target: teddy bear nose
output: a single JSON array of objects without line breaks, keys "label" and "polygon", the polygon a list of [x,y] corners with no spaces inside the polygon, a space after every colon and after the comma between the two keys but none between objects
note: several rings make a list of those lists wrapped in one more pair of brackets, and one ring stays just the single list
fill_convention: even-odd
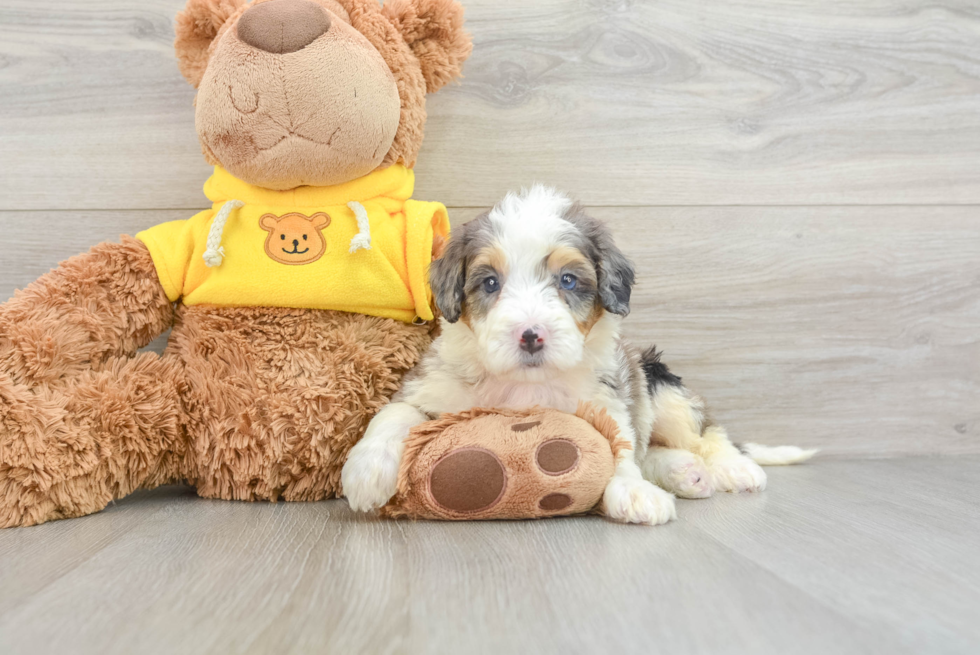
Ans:
[{"label": "teddy bear nose", "polygon": [[319,5],[309,0],[271,0],[250,7],[239,19],[237,30],[238,38],[254,47],[274,54],[285,54],[300,50],[328,31],[330,26],[330,18],[326,11]]}]

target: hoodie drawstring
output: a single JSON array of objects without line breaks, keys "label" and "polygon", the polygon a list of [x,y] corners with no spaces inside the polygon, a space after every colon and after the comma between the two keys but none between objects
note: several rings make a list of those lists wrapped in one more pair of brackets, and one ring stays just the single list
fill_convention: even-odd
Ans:
[{"label": "hoodie drawstring", "polygon": [[206,243],[206,249],[203,256],[206,266],[211,267],[215,267],[220,266],[223,260],[225,252],[221,244],[222,236],[225,225],[230,214],[234,210],[243,207],[244,203],[239,200],[229,200],[223,205],[214,218],[211,225]]},{"label": "hoodie drawstring", "polygon": [[358,230],[358,234],[353,237],[350,243],[349,253],[354,253],[359,249],[363,249],[367,250],[371,249],[371,239],[369,218],[365,208],[359,202],[351,201],[346,204],[353,212],[357,222]]}]

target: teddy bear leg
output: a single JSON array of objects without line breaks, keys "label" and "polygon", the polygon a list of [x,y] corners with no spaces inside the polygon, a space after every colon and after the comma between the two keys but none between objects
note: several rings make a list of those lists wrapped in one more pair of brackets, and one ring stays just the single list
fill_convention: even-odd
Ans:
[{"label": "teddy bear leg", "polygon": [[86,371],[59,388],[43,385],[32,388],[13,382],[9,375],[0,374],[0,527],[32,525],[55,519],[81,516],[102,510],[111,500],[121,498],[141,486],[151,486],[180,478],[185,442],[180,416],[181,370],[178,361],[146,352],[134,358],[118,358],[106,362],[102,371]]},{"label": "teddy bear leg", "polygon": [[[527,411],[475,409],[456,414],[449,414],[413,427],[402,448],[396,497],[380,509],[383,516],[450,520],[538,518],[584,513],[597,508],[616,469],[616,456],[629,446],[617,436],[618,428],[604,412],[599,414],[590,406],[582,406],[576,416],[555,410],[532,409]],[[395,426],[410,416],[399,411],[388,425]],[[346,479],[344,491],[350,496]]]},{"label": "teddy bear leg", "polygon": [[0,306],[0,526],[29,525],[56,518],[82,515],[101,509],[110,499],[127,494],[167,460],[160,455],[176,437],[176,365],[149,353],[128,359],[171,325],[174,311],[161,286],[152,259],[144,243],[124,236],[121,243],[104,243],[66,261]]},{"label": "teddy bear leg", "polygon": [[121,243],[102,243],[83,254],[70,258],[0,305],[0,374],[6,374],[16,383],[31,387],[40,384],[57,385],[80,373],[99,368],[111,358],[133,354],[169,328],[173,321],[173,308],[160,283],[150,254],[144,244],[130,237],[123,237]]}]

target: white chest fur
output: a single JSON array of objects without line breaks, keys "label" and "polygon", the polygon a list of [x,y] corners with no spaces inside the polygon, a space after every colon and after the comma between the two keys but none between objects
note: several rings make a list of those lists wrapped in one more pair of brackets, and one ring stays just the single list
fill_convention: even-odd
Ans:
[{"label": "white chest fur", "polygon": [[547,407],[574,413],[583,390],[576,388],[580,385],[570,385],[558,380],[551,382],[521,382],[493,379],[487,379],[475,386],[473,392],[477,398],[479,406],[500,407],[523,409],[535,406]]}]

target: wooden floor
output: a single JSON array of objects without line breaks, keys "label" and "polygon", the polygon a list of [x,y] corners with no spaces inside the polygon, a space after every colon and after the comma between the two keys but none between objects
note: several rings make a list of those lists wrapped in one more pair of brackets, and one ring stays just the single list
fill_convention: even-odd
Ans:
[{"label": "wooden floor", "polygon": [[498,523],[393,522],[351,514],[344,500],[307,504],[249,504],[198,499],[188,488],[172,487],[131,497],[95,516],[0,533],[0,653],[30,653],[554,653],[717,654],[980,653],[980,511],[980,456],[958,458],[822,461],[794,468],[770,469],[770,489],[762,493],[680,502],[678,521],[656,528],[614,525],[598,517]]},{"label": "wooden floor", "polygon": [[[203,501],[181,487],[142,493],[92,517],[0,533],[0,655],[23,653],[752,653],[980,653],[980,222],[980,4],[975,0],[657,0],[463,0],[476,46],[462,82],[429,98],[427,135],[417,169],[417,198],[444,201],[457,225],[510,190],[539,180],[566,188],[609,224],[640,272],[627,332],[639,343],[655,343],[737,439],[820,447],[824,458],[793,469],[770,469],[770,489],[761,495],[681,502],[679,521],[656,529],[616,526],[596,518],[501,524],[397,523],[350,515],[343,500],[296,506]],[[193,214],[206,205],[201,186],[209,173],[194,133],[193,91],[178,74],[172,48],[174,16],[186,0],[0,0],[0,303],[62,260],[99,241]]]}]

